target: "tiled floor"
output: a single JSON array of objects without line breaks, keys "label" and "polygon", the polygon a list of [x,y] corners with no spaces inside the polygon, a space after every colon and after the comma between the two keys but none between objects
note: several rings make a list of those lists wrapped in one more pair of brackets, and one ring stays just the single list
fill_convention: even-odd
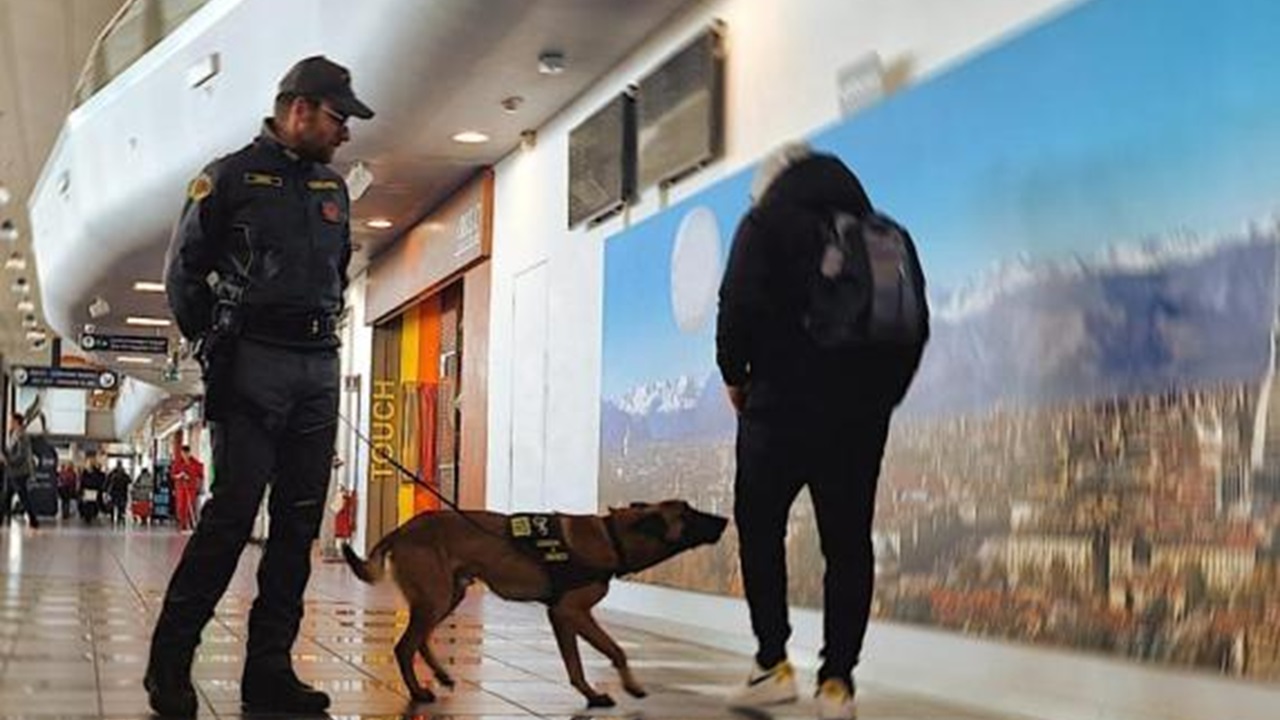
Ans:
[{"label": "tiled floor", "polygon": [[[124,718],[149,716],[141,683],[150,631],[170,572],[186,539],[167,528],[88,528],[71,521],[32,532],[21,526],[0,529],[0,720],[24,717]],[[583,699],[569,686],[541,605],[506,603],[478,591],[459,608],[447,629],[436,633],[437,656],[452,668],[459,685],[452,691],[437,689],[437,703],[413,706],[402,686],[390,649],[407,619],[391,586],[364,586],[340,563],[316,562],[302,635],[294,649],[297,673],[334,696],[333,717],[569,717],[586,715]],[[624,648],[651,696],[638,701],[624,695],[608,662],[582,643],[588,678],[620,701],[617,708],[589,713],[594,717],[695,718],[728,717],[719,697],[741,679],[749,662],[746,658],[614,625],[609,630]],[[204,639],[193,671],[201,698],[201,717],[239,717],[239,682],[247,611],[253,596],[257,548],[250,548]],[[865,686],[860,695],[860,718],[907,720],[981,720],[992,716]],[[804,702],[775,711],[784,717],[812,717],[812,703]],[[419,660],[420,676],[429,676]]]}]

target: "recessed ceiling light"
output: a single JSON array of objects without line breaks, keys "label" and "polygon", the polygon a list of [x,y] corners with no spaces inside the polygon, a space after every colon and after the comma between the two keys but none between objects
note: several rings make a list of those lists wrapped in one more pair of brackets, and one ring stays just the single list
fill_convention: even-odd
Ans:
[{"label": "recessed ceiling light", "polygon": [[384,229],[391,228],[394,224],[390,219],[384,218],[372,218],[374,219],[367,220],[365,224],[369,227],[375,229]]},{"label": "recessed ceiling light", "polygon": [[29,294],[30,290],[30,286],[27,280],[24,278],[18,277],[11,286],[11,290],[15,293],[24,294],[22,295]]},{"label": "recessed ceiling light", "polygon": [[12,192],[6,187],[0,184],[0,206],[8,205],[12,198]]},{"label": "recessed ceiling light", "polygon": [[170,319],[139,316],[130,316],[126,318],[126,324],[135,326],[156,327],[167,327],[172,324]]},{"label": "recessed ceiling light", "polygon": [[16,251],[11,253],[5,263],[5,269],[12,270],[21,271],[26,269],[27,265],[25,257],[19,252]]},{"label": "recessed ceiling light", "polygon": [[166,289],[164,283],[151,281],[135,281],[133,286],[134,291],[143,292],[164,293]]},{"label": "recessed ceiling light", "polygon": [[27,340],[36,341],[47,339],[47,334],[42,330],[29,330],[26,334]]},{"label": "recessed ceiling light", "polygon": [[29,317],[23,320],[23,325],[25,329],[36,329],[39,324],[37,320],[33,317]]},{"label": "recessed ceiling light", "polygon": [[478,144],[487,142],[491,139],[487,134],[476,131],[462,131],[451,137],[456,142],[464,144]]},{"label": "recessed ceiling light", "polygon": [[16,309],[20,312],[33,312],[35,308],[34,304],[30,299],[25,299],[17,303]]},{"label": "recessed ceiling light", "polygon": [[145,365],[149,365],[153,363],[153,358],[142,356],[120,355],[115,357],[115,361],[122,364]]},{"label": "recessed ceiling light", "polygon": [[8,242],[15,242],[19,237],[19,231],[12,219],[7,219],[0,223],[0,240]]}]

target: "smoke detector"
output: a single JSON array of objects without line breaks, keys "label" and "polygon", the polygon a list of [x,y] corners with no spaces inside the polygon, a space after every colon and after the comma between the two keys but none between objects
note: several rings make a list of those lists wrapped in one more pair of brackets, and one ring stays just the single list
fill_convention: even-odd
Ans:
[{"label": "smoke detector", "polygon": [[559,51],[545,51],[538,56],[538,70],[540,74],[547,75],[558,75],[564,72],[567,66],[567,62],[564,54]]},{"label": "smoke detector", "polygon": [[90,304],[88,308],[89,313],[92,318],[97,319],[102,318],[111,312],[111,305],[102,297],[98,295]]}]

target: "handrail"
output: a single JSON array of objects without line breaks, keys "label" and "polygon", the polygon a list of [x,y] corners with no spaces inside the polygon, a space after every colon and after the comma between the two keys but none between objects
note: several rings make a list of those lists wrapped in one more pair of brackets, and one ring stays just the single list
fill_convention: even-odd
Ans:
[{"label": "handrail", "polygon": [[[171,33],[209,0],[126,0],[97,37],[91,49],[74,88],[72,107],[79,107]],[[119,40],[125,30],[139,30],[138,42],[131,46],[113,47],[112,40]],[[117,57],[109,57],[109,52],[122,50]],[[108,67],[108,60],[113,61],[114,67]]]}]

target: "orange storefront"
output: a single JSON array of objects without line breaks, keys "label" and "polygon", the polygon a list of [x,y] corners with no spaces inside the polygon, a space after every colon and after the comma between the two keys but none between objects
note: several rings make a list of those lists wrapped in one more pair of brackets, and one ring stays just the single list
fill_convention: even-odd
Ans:
[{"label": "orange storefront", "polygon": [[[486,170],[374,259],[370,269],[365,322],[374,325],[370,407],[370,436],[378,452],[371,453],[369,473],[369,537],[379,537],[418,513],[442,506],[437,493],[465,508],[482,508],[485,500],[485,457],[487,422],[487,356],[489,316],[490,258],[492,243],[493,173]],[[415,483],[382,457],[385,452],[421,480]]]}]

